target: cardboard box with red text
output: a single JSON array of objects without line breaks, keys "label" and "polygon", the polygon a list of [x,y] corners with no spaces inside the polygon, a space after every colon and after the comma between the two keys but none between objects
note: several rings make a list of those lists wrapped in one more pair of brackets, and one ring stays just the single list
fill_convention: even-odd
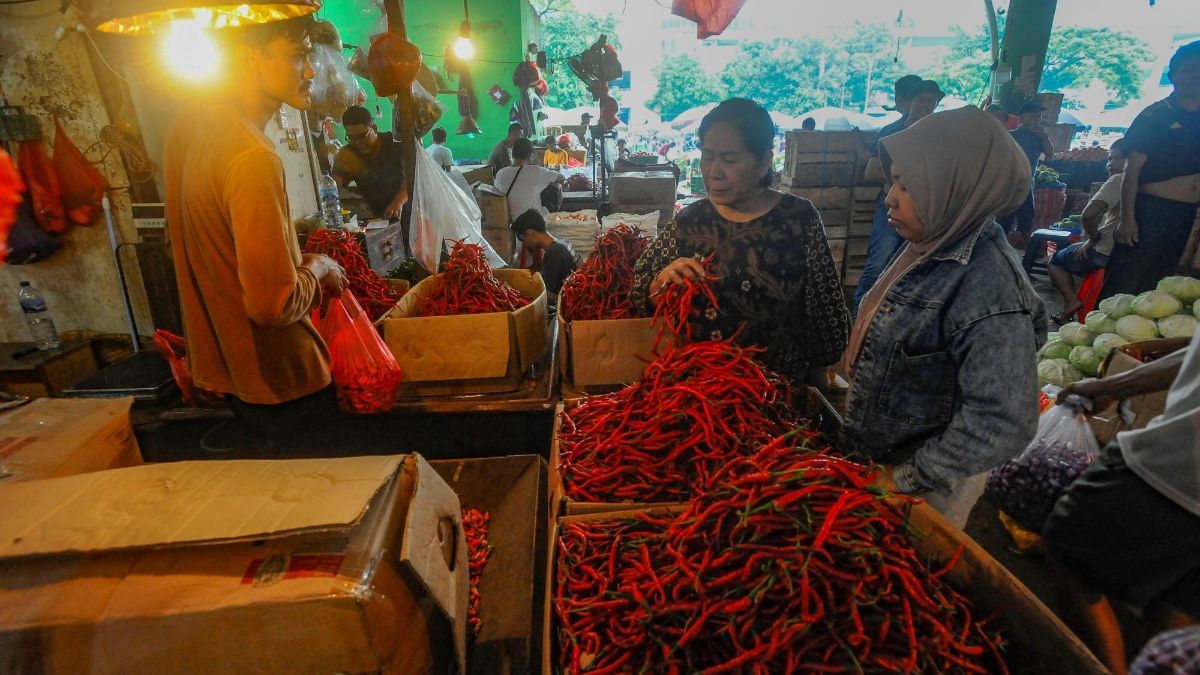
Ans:
[{"label": "cardboard box with red text", "polygon": [[58,477],[142,464],[142,458],[131,424],[130,411],[133,399],[129,397],[110,399],[35,399],[26,405],[0,414],[0,457],[10,474],[0,485],[21,481]]}]

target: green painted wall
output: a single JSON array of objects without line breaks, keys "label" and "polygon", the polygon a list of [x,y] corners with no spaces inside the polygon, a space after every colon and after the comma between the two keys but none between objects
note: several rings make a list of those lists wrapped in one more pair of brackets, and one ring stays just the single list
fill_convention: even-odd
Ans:
[{"label": "green painted wall", "polygon": [[[454,95],[444,93],[437,98],[449,108],[438,123],[450,133],[447,144],[457,160],[472,159],[485,160],[491,149],[507,132],[509,104],[502,106],[496,104],[488,97],[488,88],[497,83],[515,97],[518,91],[512,83],[512,74],[516,62],[523,58],[525,44],[538,41],[539,28],[535,13],[527,0],[469,0],[472,36],[477,52],[472,71],[475,89],[480,101],[480,114],[476,120],[483,133],[471,138],[455,134],[460,121]],[[421,48],[427,66],[441,72],[444,48],[455,40],[463,17],[462,4],[453,0],[408,0],[405,5],[409,39]],[[367,36],[373,31],[380,14],[373,0],[328,0],[318,15],[337,26],[344,42],[368,47]],[[374,113],[377,107],[383,116],[377,122],[381,129],[391,129],[392,105],[388,99],[376,97],[369,81],[361,80],[367,95],[366,107]],[[456,79],[449,86],[458,86]]]}]

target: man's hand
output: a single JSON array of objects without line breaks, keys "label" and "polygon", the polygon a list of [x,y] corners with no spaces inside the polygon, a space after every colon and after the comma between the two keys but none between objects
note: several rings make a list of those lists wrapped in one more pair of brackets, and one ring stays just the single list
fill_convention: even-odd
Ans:
[{"label": "man's hand", "polygon": [[409,198],[407,191],[402,190],[384,210],[383,216],[390,219],[395,218],[399,218],[403,208],[407,203]]},{"label": "man's hand", "polygon": [[1112,382],[1093,378],[1071,383],[1061,390],[1056,400],[1057,404],[1063,404],[1069,395],[1074,394],[1090,399],[1093,403],[1093,412],[1099,412],[1109,407],[1116,399],[1114,395]]},{"label": "man's hand", "polygon": [[321,288],[323,301],[338,297],[348,288],[348,281],[342,268],[337,262],[325,255],[306,253],[303,257],[302,267],[308,268],[318,280]]},{"label": "man's hand", "polygon": [[1114,240],[1118,243],[1128,246],[1136,246],[1138,242],[1138,233],[1139,227],[1136,220],[1123,218],[1114,233]]}]

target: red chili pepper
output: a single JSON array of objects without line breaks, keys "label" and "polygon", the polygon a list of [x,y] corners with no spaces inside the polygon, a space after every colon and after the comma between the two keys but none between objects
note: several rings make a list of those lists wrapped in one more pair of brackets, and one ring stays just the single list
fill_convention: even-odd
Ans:
[{"label": "red chili pepper", "polygon": [[704,300],[714,312],[720,309],[712,285],[716,277],[707,274],[713,259],[711,254],[701,262],[706,272],[706,278],[700,281],[689,278],[665,286],[655,308],[654,320],[659,326],[655,344],[656,350],[661,346],[663,338],[668,332],[677,339],[688,342],[692,340],[691,320],[702,313],[697,301]]},{"label": "red chili pepper", "polygon": [[459,240],[453,246],[449,257],[436,278],[437,282],[432,292],[421,301],[420,316],[444,316],[513,311],[530,304],[531,299],[524,296],[509,284],[497,278],[488,264],[482,247]]},{"label": "red chili pepper", "polygon": [[628,298],[633,285],[634,266],[638,258],[649,246],[650,239],[642,234],[640,228],[621,224],[596,237],[594,250],[588,258],[565,282],[560,294],[559,309],[565,321],[620,319],[637,317],[642,313]]},{"label": "red chili pepper", "polygon": [[468,552],[469,591],[468,625],[472,639],[478,637],[481,626],[479,611],[482,599],[479,590],[479,586],[484,568],[493,549],[487,538],[490,521],[490,513],[480,511],[476,509],[462,509],[462,521]]},{"label": "red chili pepper", "polygon": [[372,270],[357,239],[348,230],[332,229],[320,229],[309,235],[305,247],[305,252],[327,255],[340,265],[345,273],[349,284],[348,290],[353,293],[373,322],[396,305],[399,296],[382,277]]}]

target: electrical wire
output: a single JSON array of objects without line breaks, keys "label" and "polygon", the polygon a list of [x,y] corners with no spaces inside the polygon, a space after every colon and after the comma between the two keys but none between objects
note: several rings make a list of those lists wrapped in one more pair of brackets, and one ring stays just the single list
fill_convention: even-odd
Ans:
[{"label": "electrical wire", "polygon": [[99,58],[103,65],[116,77],[122,81],[128,83],[129,81],[126,77],[119,72],[108,62],[99,46],[89,32],[83,31],[82,33],[91,44],[95,53]]},{"label": "electrical wire", "polygon": [[99,166],[115,151],[120,152],[124,159],[127,174],[133,182],[150,182],[157,173],[157,166],[152,162],[144,151],[127,138],[124,132],[115,125],[110,124],[100,128],[99,139],[82,152],[86,156],[97,147],[105,145],[109,148],[98,160],[88,162]]},{"label": "electrical wire", "polygon": [[0,6],[28,4],[45,1],[43,0],[0,0]]}]

